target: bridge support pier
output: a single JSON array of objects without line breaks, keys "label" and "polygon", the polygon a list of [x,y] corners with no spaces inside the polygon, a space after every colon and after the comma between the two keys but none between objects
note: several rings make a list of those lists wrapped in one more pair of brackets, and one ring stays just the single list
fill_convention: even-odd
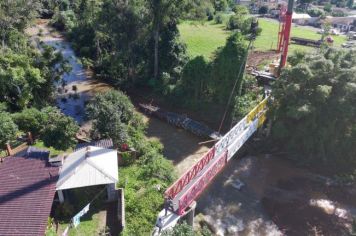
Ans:
[{"label": "bridge support pier", "polygon": [[191,226],[192,227],[194,227],[194,219],[196,206],[197,204],[195,200],[189,207],[189,209],[186,214],[187,222],[187,224]]}]

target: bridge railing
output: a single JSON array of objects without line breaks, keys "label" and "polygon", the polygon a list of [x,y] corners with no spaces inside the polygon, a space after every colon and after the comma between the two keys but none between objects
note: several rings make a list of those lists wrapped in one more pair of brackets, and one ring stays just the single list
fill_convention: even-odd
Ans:
[{"label": "bridge railing", "polygon": [[178,203],[179,207],[178,210],[178,214],[180,215],[184,215],[185,211],[189,206],[202,192],[210,182],[223,168],[226,164],[228,154],[226,150],[220,157],[215,159],[212,165],[206,170],[204,174],[200,176],[198,180],[179,198]]},{"label": "bridge railing", "polygon": [[199,172],[214,158],[215,154],[215,147],[213,147],[190,169],[183,174],[174,184],[165,191],[165,197],[171,197],[172,199],[176,197],[177,194],[181,192],[184,187],[189,184],[190,181],[195,177],[196,177]]}]

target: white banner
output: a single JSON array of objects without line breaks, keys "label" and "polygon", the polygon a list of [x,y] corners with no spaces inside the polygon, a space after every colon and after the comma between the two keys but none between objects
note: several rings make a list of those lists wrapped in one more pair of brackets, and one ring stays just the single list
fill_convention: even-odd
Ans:
[{"label": "white banner", "polygon": [[220,156],[237,137],[245,130],[248,125],[247,122],[246,117],[244,117],[241,121],[234,126],[226,135],[215,144],[216,151],[215,155],[218,156]]}]

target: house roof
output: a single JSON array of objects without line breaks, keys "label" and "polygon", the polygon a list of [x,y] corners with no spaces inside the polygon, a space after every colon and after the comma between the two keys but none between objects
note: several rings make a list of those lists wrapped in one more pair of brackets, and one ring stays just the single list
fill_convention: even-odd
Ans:
[{"label": "house roof", "polygon": [[354,16],[339,17],[335,17],[327,16],[326,18],[326,22],[327,21],[333,24],[352,24],[355,19],[356,21],[356,17]]},{"label": "house roof", "polygon": [[50,213],[55,192],[55,184],[58,178],[58,168],[48,166],[46,160],[35,158],[13,157],[6,157],[0,165],[0,235],[14,236],[17,235],[44,235]]},{"label": "house roof", "polygon": [[308,14],[302,13],[297,13],[293,12],[292,19],[309,19],[312,17]]},{"label": "house roof", "polygon": [[112,149],[114,148],[113,141],[110,139],[104,139],[102,140],[92,141],[88,143],[80,143],[75,147],[74,151],[81,150],[79,149],[85,148],[89,146],[94,146],[108,149]]},{"label": "house roof", "polygon": [[118,159],[116,150],[102,148],[98,147],[90,146],[79,150],[71,154],[65,159],[62,167],[60,171],[60,176],[55,189],[60,190],[69,189],[90,186],[107,184],[116,183],[118,180]]}]

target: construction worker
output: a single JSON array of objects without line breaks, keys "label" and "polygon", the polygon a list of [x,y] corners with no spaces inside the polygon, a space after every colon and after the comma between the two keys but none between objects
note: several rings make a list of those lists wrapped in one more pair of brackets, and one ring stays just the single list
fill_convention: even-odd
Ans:
[{"label": "construction worker", "polygon": [[168,198],[165,198],[164,206],[165,212],[165,216],[167,215],[168,211],[169,210],[173,211],[174,210],[173,207],[173,201],[170,195]]},{"label": "construction worker", "polygon": [[158,229],[158,234],[160,234],[163,226],[163,223],[161,217],[160,218],[159,216],[158,221],[156,225],[156,227],[158,227],[159,231]]}]

